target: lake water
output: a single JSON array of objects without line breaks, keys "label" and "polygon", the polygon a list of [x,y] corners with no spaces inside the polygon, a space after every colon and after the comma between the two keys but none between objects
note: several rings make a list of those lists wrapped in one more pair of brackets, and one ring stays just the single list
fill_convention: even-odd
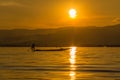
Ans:
[{"label": "lake water", "polygon": [[79,47],[77,48],[73,47],[72,49],[65,51],[58,51],[54,52],[50,51],[44,52],[46,51],[36,52],[32,52],[29,48],[19,47],[1,47],[0,50],[0,80],[120,80],[120,48],[113,47],[115,48],[107,47]]}]

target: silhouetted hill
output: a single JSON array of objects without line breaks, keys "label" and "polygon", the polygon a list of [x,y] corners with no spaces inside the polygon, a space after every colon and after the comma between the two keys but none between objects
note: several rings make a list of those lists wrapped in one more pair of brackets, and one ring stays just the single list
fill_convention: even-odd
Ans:
[{"label": "silhouetted hill", "polygon": [[30,46],[31,43],[35,43],[38,46],[73,46],[71,45],[80,46],[119,46],[120,44],[120,24],[116,25],[103,27],[78,27],[76,28],[72,27],[66,28],[50,29],[40,29],[32,30],[22,29],[6,30],[0,30],[0,46]]}]

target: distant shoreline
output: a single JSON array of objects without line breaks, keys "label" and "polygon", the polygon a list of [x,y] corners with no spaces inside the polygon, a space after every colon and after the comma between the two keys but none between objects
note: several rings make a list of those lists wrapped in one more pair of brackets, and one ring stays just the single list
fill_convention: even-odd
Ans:
[{"label": "distant shoreline", "polygon": [[[120,47],[120,45],[82,45],[80,46],[76,46],[79,47]],[[21,45],[23,46],[17,45],[0,45],[0,47],[31,47],[29,46]],[[38,47],[71,47],[69,46],[35,46]]]}]

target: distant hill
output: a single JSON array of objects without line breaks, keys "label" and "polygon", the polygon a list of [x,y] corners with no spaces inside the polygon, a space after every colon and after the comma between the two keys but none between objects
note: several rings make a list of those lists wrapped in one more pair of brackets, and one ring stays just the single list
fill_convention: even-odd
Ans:
[{"label": "distant hill", "polygon": [[32,30],[22,29],[6,30],[0,30],[0,46],[30,46],[31,43],[35,43],[38,46],[120,46],[120,24],[117,25],[101,27],[76,27],[78,28],[70,27],[66,28],[50,29],[40,29]]}]

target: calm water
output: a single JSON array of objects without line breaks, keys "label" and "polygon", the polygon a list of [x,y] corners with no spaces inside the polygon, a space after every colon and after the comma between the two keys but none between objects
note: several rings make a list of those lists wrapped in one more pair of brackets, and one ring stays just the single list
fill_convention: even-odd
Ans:
[{"label": "calm water", "polygon": [[71,50],[54,52],[31,52],[29,48],[8,48],[6,47],[2,48],[1,46],[0,51],[0,80],[120,80],[120,48],[111,48],[103,47],[105,48],[89,47],[81,47],[77,48],[73,47]]}]

